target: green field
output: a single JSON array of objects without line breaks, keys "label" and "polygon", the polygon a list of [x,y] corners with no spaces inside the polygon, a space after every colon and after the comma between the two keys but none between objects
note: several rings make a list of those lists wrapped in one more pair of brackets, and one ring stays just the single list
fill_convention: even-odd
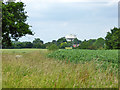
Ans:
[{"label": "green field", "polygon": [[53,57],[57,59],[65,60],[66,59],[71,61],[72,62],[76,62],[76,63],[80,61],[89,61],[93,60],[98,59],[98,61],[104,61],[113,63],[117,64],[118,62],[118,50],[85,50],[75,49],[73,50],[60,50],[53,52],[50,54],[48,55],[51,57]]},{"label": "green field", "polygon": [[[48,53],[48,57],[54,58],[60,60],[66,61],[68,64],[68,62],[72,62],[77,64],[78,63],[85,63],[91,61],[92,61],[99,65],[100,69],[102,66],[105,70],[108,66],[109,65],[113,66],[112,67],[112,68],[116,68],[116,71],[119,71],[117,70],[118,68],[118,50],[78,50],[80,49],[76,50],[76,49],[74,50],[60,50],[53,52],[49,54]],[[101,63],[103,64],[100,64]]]},{"label": "green field", "polygon": [[27,53],[35,51],[47,51],[47,49],[2,49],[2,53]]},{"label": "green field", "polygon": [[[4,49],[2,54],[2,74],[3,78],[2,83],[3,88],[117,88],[118,86],[118,63],[117,65],[118,59],[118,51],[116,50],[66,50],[60,50],[53,52],[49,52],[48,50],[44,49],[10,49]],[[21,55],[21,57],[16,57],[16,55]]]}]

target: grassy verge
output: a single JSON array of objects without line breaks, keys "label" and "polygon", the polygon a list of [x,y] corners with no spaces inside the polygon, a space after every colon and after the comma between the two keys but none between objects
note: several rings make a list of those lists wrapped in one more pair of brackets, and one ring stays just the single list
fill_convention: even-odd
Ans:
[{"label": "grassy verge", "polygon": [[[109,67],[108,67],[106,71],[104,71],[101,69],[96,70],[95,66],[97,64],[91,61],[83,64],[79,64],[69,63],[71,62],[66,63],[65,61],[61,61],[53,59],[47,58],[46,55],[48,52],[43,50],[43,51],[41,50],[23,53],[24,52],[19,52],[19,50],[16,52],[14,52],[14,50],[9,53],[6,51],[4,52],[2,56],[3,64],[2,68],[3,68],[2,72],[3,78],[2,84],[3,88],[117,88],[118,86],[118,76],[114,71],[110,72]],[[16,58],[16,55],[19,55],[17,54],[22,55],[22,57]]]}]

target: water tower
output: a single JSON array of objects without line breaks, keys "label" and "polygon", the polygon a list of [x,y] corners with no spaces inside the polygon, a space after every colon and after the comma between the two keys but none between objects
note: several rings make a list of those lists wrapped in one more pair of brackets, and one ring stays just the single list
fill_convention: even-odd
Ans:
[{"label": "water tower", "polygon": [[65,37],[67,41],[73,41],[76,37],[77,39],[76,35],[70,34],[71,35],[66,35]]}]

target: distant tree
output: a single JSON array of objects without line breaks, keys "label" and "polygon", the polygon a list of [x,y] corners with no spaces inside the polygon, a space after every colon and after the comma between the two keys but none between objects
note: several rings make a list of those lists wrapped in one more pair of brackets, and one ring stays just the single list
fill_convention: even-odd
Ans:
[{"label": "distant tree", "polygon": [[27,35],[25,34],[33,35],[32,31],[30,29],[31,26],[26,23],[28,15],[27,17],[26,13],[28,12],[25,12],[25,8],[24,8],[25,6],[23,2],[6,2],[2,3],[2,35],[3,39],[2,40],[3,48],[10,46],[11,46],[12,42],[11,43],[11,39],[13,39],[17,41],[20,37]]},{"label": "distant tree", "polygon": [[71,41],[68,41],[67,43],[67,47],[71,47],[72,45]]},{"label": "distant tree", "polygon": [[97,40],[95,39],[89,39],[88,41],[89,45],[91,45]]},{"label": "distant tree", "polygon": [[111,29],[111,31],[109,32],[107,32],[107,34],[105,38],[105,42],[107,50],[108,49],[120,49],[120,28],[113,27],[115,28]]},{"label": "distant tree", "polygon": [[45,46],[48,50],[48,48],[51,44],[52,46],[52,42],[47,42],[46,44],[45,42]]},{"label": "distant tree", "polygon": [[10,46],[10,48],[14,48],[18,49],[25,48],[32,48],[33,46],[34,45],[30,42],[12,42],[12,46]]},{"label": "distant tree", "polygon": [[88,41],[88,49],[97,49],[95,48],[97,47],[92,44],[97,40],[95,39],[91,39],[89,40]]},{"label": "distant tree", "polygon": [[62,37],[57,40],[57,45],[60,49],[61,47],[61,43],[67,42],[68,41],[64,38],[66,37]]},{"label": "distant tree", "polygon": [[61,37],[63,38],[59,38],[57,41],[57,43],[67,42],[68,41],[64,38],[66,37]]},{"label": "distant tree", "polygon": [[9,47],[13,49],[16,48],[20,48],[22,47],[17,47],[17,44],[22,42],[16,41],[12,41],[12,45],[8,47],[9,49]]},{"label": "distant tree", "polygon": [[43,49],[47,48],[46,47],[45,44],[42,44],[41,47]]},{"label": "distant tree", "polygon": [[54,44],[57,44],[57,41],[56,40],[52,40],[53,45]]},{"label": "distant tree", "polygon": [[39,39],[41,38],[35,38],[35,40],[33,40],[33,43],[38,43],[43,44],[43,41]]},{"label": "distant tree", "polygon": [[82,49],[88,49],[89,45],[87,41],[85,40],[80,44],[79,48]]},{"label": "distant tree", "polygon": [[34,45],[30,42],[23,42],[24,46],[24,48],[32,48],[33,46]]},{"label": "distant tree", "polygon": [[64,48],[68,46],[67,42],[64,42],[60,44],[59,47],[61,49],[66,49]]},{"label": "distant tree", "polygon": [[74,44],[79,44],[83,41],[77,39],[76,37],[73,41]]},{"label": "distant tree", "polygon": [[25,44],[24,46],[23,42],[16,42],[18,43],[13,43],[11,47],[16,48],[16,49],[25,48]]},{"label": "distant tree", "polygon": [[43,42],[43,41],[38,38],[35,38],[35,40],[33,40],[33,47],[36,48],[42,48]]},{"label": "distant tree", "polygon": [[96,49],[103,49],[105,44],[105,40],[103,38],[99,38],[93,43],[93,47],[94,45]]}]

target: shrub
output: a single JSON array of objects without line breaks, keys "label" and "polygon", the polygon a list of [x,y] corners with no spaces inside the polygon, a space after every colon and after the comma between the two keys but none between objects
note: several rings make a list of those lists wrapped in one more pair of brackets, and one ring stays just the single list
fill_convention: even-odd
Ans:
[{"label": "shrub", "polygon": [[53,51],[58,50],[59,49],[57,45],[55,44],[53,44],[49,46],[48,49],[48,50]]}]

